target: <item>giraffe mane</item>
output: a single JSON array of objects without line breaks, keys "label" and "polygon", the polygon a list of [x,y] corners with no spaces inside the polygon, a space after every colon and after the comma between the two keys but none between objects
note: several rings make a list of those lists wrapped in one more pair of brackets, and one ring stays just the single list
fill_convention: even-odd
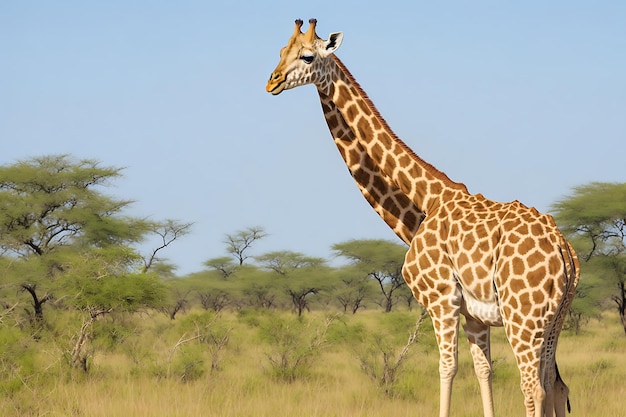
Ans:
[{"label": "giraffe mane", "polygon": [[451,180],[445,173],[439,170],[429,163],[425,161],[419,156],[395,134],[367,94],[340,59],[334,54],[331,55],[335,62],[357,90],[369,108],[381,123],[385,129],[402,148],[410,157],[419,162],[420,165],[424,166],[428,173],[429,173],[449,186],[459,189],[467,193],[469,193],[465,184]]}]

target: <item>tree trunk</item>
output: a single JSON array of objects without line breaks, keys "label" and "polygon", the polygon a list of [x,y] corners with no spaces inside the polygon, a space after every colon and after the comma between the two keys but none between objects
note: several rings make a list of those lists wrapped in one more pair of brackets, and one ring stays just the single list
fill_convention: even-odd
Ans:
[{"label": "tree trunk", "polygon": [[33,300],[32,304],[34,309],[34,317],[36,321],[43,321],[43,304],[48,301],[52,299],[51,295],[47,294],[42,298],[40,300],[36,292],[36,284],[22,284],[21,286],[23,290],[27,291],[31,296]]},{"label": "tree trunk", "polygon": [[288,290],[289,295],[291,296],[293,305],[293,309],[297,312],[299,318],[302,315],[305,309],[309,311],[307,296],[310,294],[317,294],[318,290],[315,288],[309,288],[299,292],[298,292],[292,290]]},{"label": "tree trunk", "polygon": [[80,367],[86,374],[88,370],[87,363],[89,354],[83,353],[83,349],[86,344],[91,326],[97,317],[111,312],[113,309],[97,309],[89,309],[89,318],[83,321],[77,340],[72,350],[70,359],[72,367]]},{"label": "tree trunk", "polygon": [[385,312],[387,313],[392,311],[393,304],[393,300],[391,296],[391,294],[387,295],[389,296],[386,295],[385,300]]},{"label": "tree trunk", "polygon": [[620,281],[618,284],[619,294],[615,295],[613,298],[617,305],[621,321],[625,333],[626,335],[626,282]]}]

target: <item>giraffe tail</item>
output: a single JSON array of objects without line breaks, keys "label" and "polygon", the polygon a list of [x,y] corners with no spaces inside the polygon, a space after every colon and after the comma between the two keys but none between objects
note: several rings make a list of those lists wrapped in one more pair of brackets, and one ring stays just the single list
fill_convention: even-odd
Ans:
[{"label": "giraffe tail", "polygon": [[564,395],[568,413],[571,413],[571,406],[569,396],[569,389],[562,379],[559,372],[557,364],[555,363],[556,379],[554,389],[558,390],[557,395]]},{"label": "giraffe tail", "polygon": [[580,275],[580,266],[579,261],[577,255],[575,251],[569,242],[565,239],[565,244],[566,256],[564,260],[565,262],[566,271],[568,283],[567,287],[568,302],[569,300],[568,308],[573,300],[576,289],[579,281]]},{"label": "giraffe tail", "polygon": [[[562,251],[563,259],[565,267],[565,287],[564,296],[557,314],[557,325],[559,332],[566,315],[575,296],[576,289],[580,275],[580,269],[577,256],[573,248],[569,242],[564,239],[564,243]],[[555,404],[560,404],[559,410],[555,410],[557,415],[564,415],[564,409],[566,404],[567,413],[571,413],[571,406],[569,396],[569,389],[562,378],[555,360],[554,364],[556,377],[553,389],[555,389]]]}]

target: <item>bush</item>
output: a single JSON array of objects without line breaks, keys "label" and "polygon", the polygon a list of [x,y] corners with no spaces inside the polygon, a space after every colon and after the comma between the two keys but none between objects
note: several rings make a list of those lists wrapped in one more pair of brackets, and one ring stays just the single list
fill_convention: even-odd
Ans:
[{"label": "bush", "polygon": [[198,379],[203,376],[206,370],[204,364],[204,358],[202,346],[198,344],[190,344],[181,348],[179,353],[173,362],[170,371],[170,377],[175,377],[183,382],[190,382]]},{"label": "bush", "polygon": [[[422,310],[422,314],[417,316],[417,321],[415,322],[416,315],[411,313],[387,313],[381,317],[381,328],[377,331],[372,331],[365,333],[361,343],[355,346],[355,353],[359,360],[361,369],[364,373],[374,380],[386,395],[393,396],[398,392],[398,383],[403,370],[403,366],[409,354],[410,347],[417,342],[421,332],[421,326],[427,316],[425,310]],[[412,323],[407,322],[410,317]]]},{"label": "bush", "polygon": [[35,376],[37,368],[35,354],[36,352],[33,346],[34,342],[30,335],[24,333],[17,328],[11,327],[0,327],[0,376],[0,393],[4,396],[10,396],[18,391],[24,386],[25,382],[29,380]]},{"label": "bush", "polygon": [[289,316],[272,314],[265,317],[259,327],[261,339],[270,345],[270,350],[266,355],[272,369],[272,375],[283,381],[290,382],[308,375],[315,360],[327,345],[327,332],[334,320],[334,316],[326,317],[323,321],[319,322],[300,316]]}]

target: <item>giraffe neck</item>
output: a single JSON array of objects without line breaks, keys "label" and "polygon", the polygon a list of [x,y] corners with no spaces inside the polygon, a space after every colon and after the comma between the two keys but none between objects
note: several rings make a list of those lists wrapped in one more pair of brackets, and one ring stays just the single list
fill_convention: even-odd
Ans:
[{"label": "giraffe neck", "polygon": [[332,59],[326,60],[328,67],[324,69],[330,76],[319,80],[316,84],[321,98],[326,97],[334,104],[341,115],[347,127],[381,174],[381,178],[385,178],[412,201],[417,211],[427,214],[437,208],[442,200],[451,198],[458,193],[469,193],[463,184],[453,182],[442,172],[423,160],[393,133],[374,105],[344,65],[336,56],[332,54]]},{"label": "giraffe neck", "polygon": [[412,241],[425,215],[391,180],[380,171],[374,162],[365,151],[362,144],[358,141],[336,106],[330,98],[319,92],[321,105],[329,128],[337,147],[360,191],[372,207],[401,240],[408,244]]}]

